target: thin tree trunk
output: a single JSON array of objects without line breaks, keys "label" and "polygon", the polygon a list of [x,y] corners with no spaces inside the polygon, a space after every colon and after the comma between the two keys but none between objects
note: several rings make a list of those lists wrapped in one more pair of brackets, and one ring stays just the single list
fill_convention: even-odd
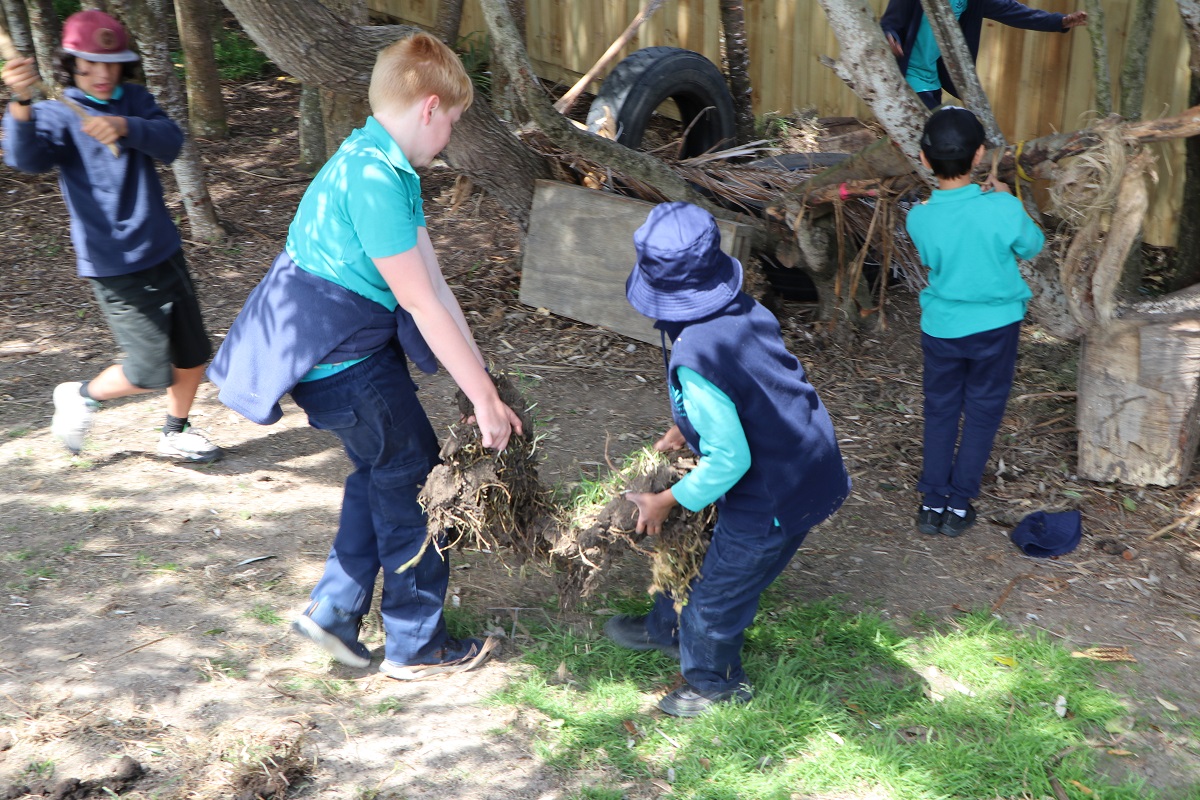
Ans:
[{"label": "thin tree trunk", "polygon": [[749,76],[749,56],[746,33],[744,4],[743,0],[720,0],[719,4],[724,35],[725,51],[728,75],[734,106],[738,143],[745,143],[755,139],[755,120],[752,103],[752,88]]},{"label": "thin tree trunk", "polygon": [[728,212],[715,207],[680,176],[658,159],[580,130],[555,111],[539,84],[504,0],[480,0],[496,61],[493,67],[506,73],[513,84],[522,103],[534,122],[558,147],[597,162],[610,164],[629,178],[649,184],[673,200],[685,200],[707,208],[717,216],[729,216]]},{"label": "thin tree trunk", "polygon": [[299,106],[299,131],[300,165],[303,170],[314,173],[324,164],[329,155],[326,151],[324,129],[321,106],[321,93],[319,87],[306,83],[302,85]]},{"label": "thin tree trunk", "polygon": [[858,97],[868,104],[892,140],[911,163],[914,170],[927,175],[919,160],[921,130],[930,113],[901,75],[893,55],[876,20],[865,2],[846,2],[842,0],[819,0],[839,44],[840,54],[836,61],[823,55],[822,62],[833,69]]},{"label": "thin tree trunk", "polygon": [[434,33],[439,39],[452,47],[456,47],[463,13],[463,0],[440,0],[434,29]]},{"label": "thin tree trunk", "polygon": [[1194,81],[1200,78],[1200,0],[1176,0],[1190,48],[1190,67]]},{"label": "thin tree trunk", "polygon": [[59,44],[61,27],[52,0],[26,0],[26,7],[33,47],[40,73],[53,82],[55,71],[55,61],[54,54]]},{"label": "thin tree trunk", "polygon": [[[7,25],[6,29],[17,50],[24,54],[32,55],[34,51],[26,8],[22,0],[0,0],[4,8]],[[53,73],[47,73],[43,71],[42,75],[45,80],[53,81]],[[39,62],[39,71],[43,70]]]},{"label": "thin tree trunk", "polygon": [[[182,88],[174,70],[168,43],[169,13],[166,0],[121,0],[113,5],[120,7],[124,21],[138,43],[147,84],[163,110],[186,130],[187,126],[187,110]],[[226,235],[217,217],[207,186],[199,154],[193,139],[188,136],[179,155],[172,165],[187,216],[195,237],[204,241],[218,241]]]},{"label": "thin tree trunk", "polygon": [[1095,89],[1095,109],[1103,117],[1113,112],[1112,83],[1110,74],[1109,51],[1105,26],[1105,14],[1102,0],[1084,0],[1084,7],[1088,14],[1088,25],[1086,26],[1092,46],[1093,60],[1093,70]]},{"label": "thin tree trunk", "polygon": [[555,110],[563,114],[567,113],[578,98],[598,75],[612,62],[619,53],[633,38],[640,27],[652,17],[665,0],[649,0],[647,6],[639,12],[626,28],[593,65],[554,105]]},{"label": "thin tree trunk", "polygon": [[1149,47],[1159,0],[1138,0],[1136,9],[1132,18],[1133,22],[1127,38],[1125,62],[1121,74],[1121,115],[1127,119],[1140,119],[1143,112],[1144,85]]},{"label": "thin tree trunk", "polygon": [[174,0],[178,32],[186,66],[186,87],[190,129],[193,136],[208,139],[224,139],[228,133],[228,122],[214,50],[214,41],[212,0]]},{"label": "thin tree trunk", "polygon": [[968,46],[948,0],[920,0],[926,16],[930,24],[946,67],[960,100],[979,117],[990,140],[994,146],[1003,146],[1007,142],[998,125],[988,99],[979,80]]},{"label": "thin tree trunk", "polygon": [[[1168,289],[1176,291],[1200,282],[1200,136],[1192,136],[1185,141],[1186,162],[1183,195],[1178,222],[1177,238],[1171,261],[1172,269],[1172,279]],[[1189,40],[1192,50],[1192,65],[1189,98],[1190,105],[1200,105],[1200,37],[1192,38],[1192,33],[1200,31],[1200,13],[1193,20],[1185,23],[1189,28]],[[1199,13],[1200,7],[1189,0],[1180,0],[1182,12],[1184,2],[1188,2]]]},{"label": "thin tree trunk", "polygon": [[[369,103],[364,95],[343,93],[334,89],[321,89],[322,124],[325,140],[326,157],[334,153],[353,130],[363,125],[370,113]],[[368,21],[366,0],[320,0],[324,5],[339,16],[349,25],[358,26],[366,25]]]}]

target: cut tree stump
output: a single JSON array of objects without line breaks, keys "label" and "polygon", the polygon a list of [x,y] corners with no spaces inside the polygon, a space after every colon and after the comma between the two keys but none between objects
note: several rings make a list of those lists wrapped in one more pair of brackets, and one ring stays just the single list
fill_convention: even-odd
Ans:
[{"label": "cut tree stump", "polygon": [[[565,183],[537,181],[523,251],[520,302],[589,324],[599,326],[656,346],[661,340],[651,321],[634,310],[625,298],[625,283],[636,259],[632,234],[645,221],[654,204]],[[718,219],[723,248],[745,265],[751,248],[747,226]]]},{"label": "cut tree stump", "polygon": [[1139,485],[1174,486],[1187,479],[1196,452],[1200,422],[1200,285],[1152,301],[1137,304],[1106,325],[1087,331],[1081,353],[1078,383],[1079,474],[1087,479]]}]

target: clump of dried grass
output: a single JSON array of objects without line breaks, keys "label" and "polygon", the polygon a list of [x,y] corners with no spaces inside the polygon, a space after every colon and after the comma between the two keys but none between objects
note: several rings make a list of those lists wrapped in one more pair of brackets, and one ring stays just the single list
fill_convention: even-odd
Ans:
[{"label": "clump of dried grass", "polygon": [[[537,471],[537,439],[533,432],[530,408],[511,377],[499,373],[494,379],[500,398],[520,416],[524,435],[511,437],[504,452],[496,453],[484,447],[477,427],[463,423],[452,426],[441,451],[442,463],[431,472],[418,498],[428,517],[428,535],[422,550],[409,564],[416,563],[431,544],[440,550],[470,548],[496,552],[503,548],[511,550],[522,560],[549,552],[542,530],[549,506],[549,493],[540,483]],[[465,419],[474,414],[470,402],[460,391],[458,398],[459,409]]]},{"label": "clump of dried grass", "polygon": [[670,593],[679,609],[686,603],[690,584],[697,575],[710,539],[716,513],[710,508],[696,514],[680,507],[673,510],[649,548],[644,546],[645,534],[636,533],[637,507],[625,497],[626,493],[659,492],[669,488],[693,466],[694,462],[673,461],[648,447],[629,455],[622,467],[600,480],[581,484],[559,519],[552,555],[558,568],[560,605],[568,609],[594,590],[604,571],[616,555],[630,549],[651,557],[652,581],[649,591]]}]

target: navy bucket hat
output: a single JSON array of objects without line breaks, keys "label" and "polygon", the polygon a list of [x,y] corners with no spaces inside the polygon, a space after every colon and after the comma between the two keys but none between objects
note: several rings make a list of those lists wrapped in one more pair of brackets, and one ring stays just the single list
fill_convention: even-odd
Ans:
[{"label": "navy bucket hat", "polygon": [[651,211],[647,220],[633,235],[637,259],[626,284],[627,299],[636,310],[647,317],[666,322],[689,322],[709,316],[727,305],[739,292],[743,275],[742,265],[720,249],[720,232],[713,215],[698,206],[682,202],[671,202],[658,205]]},{"label": "navy bucket hat", "polygon": [[1053,512],[1037,511],[1028,515],[1010,532],[1010,537],[1014,544],[1028,556],[1045,558],[1067,554],[1076,548],[1080,541],[1082,534],[1081,513],[1077,509],[1063,512]]}]

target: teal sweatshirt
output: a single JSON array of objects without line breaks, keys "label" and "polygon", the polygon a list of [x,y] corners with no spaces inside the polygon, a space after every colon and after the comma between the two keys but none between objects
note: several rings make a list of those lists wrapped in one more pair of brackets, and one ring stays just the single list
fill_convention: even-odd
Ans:
[{"label": "teal sweatshirt", "polygon": [[929,269],[929,285],[920,295],[922,332],[938,338],[958,338],[1002,327],[1023,319],[1031,292],[1020,273],[1017,259],[1033,259],[1044,246],[1044,234],[1032,221],[1017,198],[1004,192],[982,192],[980,185],[972,184],[952,190],[935,190],[928,201],[909,210],[906,227],[924,265]]},{"label": "teal sweatshirt", "polygon": [[698,511],[713,503],[732,488],[751,466],[751,456],[747,439],[734,403],[726,394],[693,370],[682,366],[678,371],[685,411],[700,437],[701,458],[697,466],[671,488],[677,503],[692,511]]}]

